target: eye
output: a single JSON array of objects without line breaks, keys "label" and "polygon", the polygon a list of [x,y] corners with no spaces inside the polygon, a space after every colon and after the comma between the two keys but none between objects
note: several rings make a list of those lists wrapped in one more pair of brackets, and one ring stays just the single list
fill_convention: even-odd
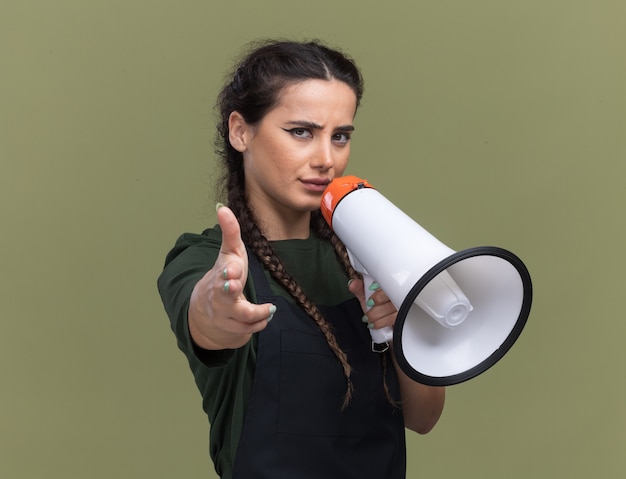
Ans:
[{"label": "eye", "polygon": [[296,127],[296,128],[289,129],[285,129],[285,132],[286,131],[292,135],[297,138],[305,139],[312,138],[312,131],[307,128],[300,127]]},{"label": "eye", "polygon": [[343,145],[347,144],[350,140],[352,135],[348,132],[338,132],[334,134],[332,138],[334,142]]}]

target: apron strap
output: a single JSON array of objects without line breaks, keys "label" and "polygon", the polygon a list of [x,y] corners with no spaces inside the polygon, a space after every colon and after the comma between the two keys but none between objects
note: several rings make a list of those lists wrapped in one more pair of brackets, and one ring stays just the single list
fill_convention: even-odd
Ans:
[{"label": "apron strap", "polygon": [[253,284],[257,297],[262,296],[268,297],[273,294],[268,280],[263,267],[256,255],[247,248],[249,276],[252,278]]}]

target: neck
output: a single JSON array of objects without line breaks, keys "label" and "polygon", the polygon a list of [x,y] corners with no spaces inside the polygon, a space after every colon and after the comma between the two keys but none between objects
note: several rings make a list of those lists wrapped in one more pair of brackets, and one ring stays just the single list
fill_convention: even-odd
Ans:
[{"label": "neck", "polygon": [[272,215],[268,215],[264,214],[259,220],[261,229],[268,240],[272,241],[292,239],[307,239],[310,234],[310,212],[305,212],[298,214],[285,215],[275,210]]},{"label": "neck", "polygon": [[275,201],[270,201],[266,198],[262,196],[253,194],[248,190],[248,201],[260,228],[265,237],[271,241],[291,239],[305,239],[309,237],[310,231],[311,211],[304,209],[297,209],[283,205]]}]

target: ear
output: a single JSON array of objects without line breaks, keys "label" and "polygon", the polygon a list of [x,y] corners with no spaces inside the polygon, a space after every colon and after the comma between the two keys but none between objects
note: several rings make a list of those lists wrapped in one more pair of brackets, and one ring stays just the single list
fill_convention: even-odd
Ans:
[{"label": "ear", "polygon": [[247,148],[247,142],[250,137],[251,128],[240,113],[236,111],[234,111],[230,114],[228,123],[229,129],[229,140],[231,145],[239,152],[244,152]]}]

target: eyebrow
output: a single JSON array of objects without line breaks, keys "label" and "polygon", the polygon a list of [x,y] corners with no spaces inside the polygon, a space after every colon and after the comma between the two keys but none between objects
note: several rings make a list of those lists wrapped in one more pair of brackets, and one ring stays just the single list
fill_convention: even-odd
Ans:
[{"label": "eyebrow", "polygon": [[[323,129],[323,126],[313,122],[307,121],[290,121],[286,124],[290,125],[308,128],[316,130],[320,130]],[[355,130],[355,126],[351,125],[338,126],[340,127],[335,128],[335,131],[342,131],[351,132]]]}]

